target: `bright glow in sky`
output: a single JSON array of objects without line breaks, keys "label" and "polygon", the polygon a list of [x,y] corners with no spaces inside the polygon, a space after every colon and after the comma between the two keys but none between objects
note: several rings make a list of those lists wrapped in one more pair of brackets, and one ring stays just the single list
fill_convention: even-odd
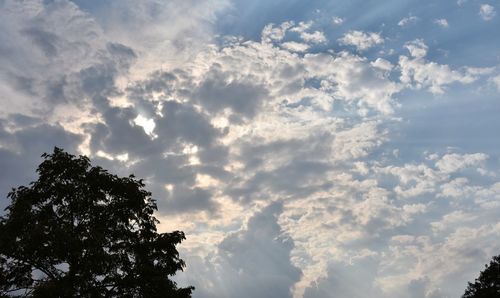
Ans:
[{"label": "bright glow in sky", "polygon": [[195,285],[194,297],[388,297],[459,297],[491,257],[500,253],[500,71],[500,1],[461,0],[457,1],[387,1],[337,0],[333,1],[127,0],[0,0],[0,207],[6,207],[9,188],[32,181],[41,154],[57,146],[75,154],[87,153],[94,162],[117,174],[142,176],[157,200],[162,230],[184,230],[188,238],[180,248],[188,268],[176,277],[180,285]]}]

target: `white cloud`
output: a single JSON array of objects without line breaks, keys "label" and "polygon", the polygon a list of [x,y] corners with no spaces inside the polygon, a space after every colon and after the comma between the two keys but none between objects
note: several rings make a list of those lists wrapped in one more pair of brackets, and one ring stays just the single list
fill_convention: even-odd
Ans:
[{"label": "white cloud", "polygon": [[498,91],[500,91],[500,75],[496,75],[498,76],[491,78],[491,81],[495,84]]},{"label": "white cloud", "polygon": [[387,72],[391,71],[394,67],[394,65],[388,61],[382,58],[377,58],[375,61],[371,62],[371,65],[384,71],[388,71]]},{"label": "white cloud", "polygon": [[311,21],[306,22],[302,21],[298,23],[298,25],[291,29],[291,31],[300,33],[305,32],[309,30],[310,30],[313,25],[313,22]]},{"label": "white cloud", "polygon": [[398,26],[404,27],[409,25],[414,24],[419,20],[419,18],[415,16],[407,16],[409,17],[405,17],[398,22]]},{"label": "white cloud", "polygon": [[478,167],[483,162],[488,159],[488,155],[481,153],[470,154],[466,154],[460,155],[462,154],[451,153],[453,154],[446,154],[439,160],[435,164],[438,169],[444,173],[452,173],[468,167]]},{"label": "white cloud", "polygon": [[[313,22],[301,22],[297,25],[292,21],[287,21],[289,22],[284,22],[278,26],[271,24],[266,25],[262,31],[261,36],[262,43],[263,42],[269,43],[274,42],[281,42],[285,37],[288,31],[298,33],[300,38],[304,41],[308,43],[318,44],[327,42],[327,40],[323,32],[319,31],[312,31],[310,30],[313,25]],[[294,45],[296,49],[297,42],[291,41],[287,45]]]},{"label": "white cloud", "polygon": [[[388,272],[398,272],[400,273],[389,274],[383,277],[379,277],[378,281],[383,288],[389,291],[397,289],[398,285],[403,287],[418,277],[429,277],[433,282],[431,288],[441,288],[444,296],[449,296],[453,293],[459,293],[463,290],[456,290],[452,292],[448,289],[444,289],[441,285],[446,283],[457,284],[463,284],[477,276],[477,272],[482,268],[482,264],[488,261],[500,248],[494,239],[500,235],[500,224],[487,224],[476,227],[466,227],[462,225],[474,222],[474,215],[461,212],[455,212],[446,217],[441,221],[434,224],[435,230],[439,231],[446,226],[452,232],[446,232],[446,237],[443,241],[435,242],[428,236],[421,236],[410,238],[402,243],[395,242],[391,245],[388,257],[383,260],[379,269]],[[450,258],[456,261],[450,263]],[[406,267],[409,270],[401,270]],[[440,269],[446,267],[445,271]],[[449,226],[453,225],[454,229]]]},{"label": "white cloud", "polygon": [[[45,124],[46,118],[57,123],[61,118],[45,114],[39,118],[0,115],[0,166],[11,170],[16,178],[29,171],[42,150],[57,143],[76,152],[79,145],[84,143],[91,157],[113,172],[147,177],[147,185],[159,202],[162,229],[179,228],[186,231],[188,239],[182,247],[188,266],[188,284],[200,284],[195,293],[201,297],[230,297],[243,293],[252,296],[255,285],[263,289],[275,285],[275,296],[288,296],[290,287],[297,298],[318,280],[319,289],[339,276],[352,278],[352,284],[358,284],[361,275],[345,274],[349,269],[366,266],[370,282],[353,290],[361,297],[383,292],[384,297],[406,297],[409,284],[425,285],[424,290],[431,293],[443,281],[449,282],[442,253],[469,257],[468,261],[454,266],[454,273],[469,272],[472,264],[483,260],[473,254],[486,254],[495,249],[495,226],[485,224],[498,209],[500,183],[485,185],[481,179],[496,179],[496,175],[478,176],[475,168],[486,169],[486,154],[427,155],[429,159],[408,156],[408,149],[390,142],[394,135],[393,125],[401,121],[397,106],[408,103],[396,98],[404,87],[443,92],[448,84],[469,82],[494,71],[486,68],[455,68],[425,60],[428,48],[422,40],[406,43],[410,56],[391,63],[388,58],[341,52],[309,53],[313,43],[327,42],[324,33],[315,30],[314,23],[268,25],[262,31],[262,41],[243,40],[239,37],[222,37],[225,43],[211,43],[211,25],[217,12],[228,4],[224,1],[183,1],[181,11],[193,11],[194,16],[184,18],[174,6],[159,4],[160,12],[149,15],[147,5],[131,1],[117,2],[118,16],[138,10],[129,23],[111,15],[107,27],[69,3],[61,1],[48,12],[39,0],[42,19],[36,28],[43,31],[25,30],[25,36],[12,39],[13,56],[0,57],[3,66],[20,77],[16,86],[24,86],[24,96],[37,107],[36,96],[57,85],[53,79],[60,73],[68,80],[61,93],[68,102],[83,97],[84,102],[65,116],[79,119],[70,125]],[[384,43],[380,34],[357,31],[350,44],[361,50]],[[8,16],[13,23],[6,36],[19,36],[26,17]],[[135,65],[147,65],[147,70],[158,69],[146,75]],[[480,242],[481,249],[476,251],[466,240]],[[113,33],[131,49],[113,41]],[[439,236],[432,240],[428,234],[432,227]],[[306,42],[290,41],[288,37],[300,38]],[[153,30],[143,37],[136,32]],[[43,84],[46,77],[54,84]],[[79,133],[68,133],[70,127]],[[0,187],[8,187],[2,179]],[[161,65],[154,65],[155,56]],[[156,50],[144,52],[150,46]]]},{"label": "white cloud", "polygon": [[368,49],[376,45],[384,44],[384,38],[378,33],[370,32],[366,33],[362,31],[352,30],[347,33],[341,38],[339,40],[340,43],[344,45],[351,45],[356,47],[358,51],[363,51]]},{"label": "white cloud", "polygon": [[465,213],[465,212],[461,210],[457,210],[444,215],[440,221],[433,222],[432,221],[431,226],[435,233],[437,233],[455,226],[458,224],[462,224],[473,221],[477,218],[477,216],[472,214]]},{"label": "white cloud", "polygon": [[363,201],[353,206],[353,214],[357,223],[364,226],[379,225],[377,229],[379,231],[385,228],[391,229],[396,227],[403,226],[412,221],[415,215],[426,212],[426,206],[422,204],[411,204],[398,207],[391,203],[386,196],[390,193],[383,189],[374,189],[369,193],[368,193]]},{"label": "white cloud", "polygon": [[310,30],[313,25],[313,22],[300,22],[297,26],[290,29],[290,31],[299,33],[300,38],[304,40],[306,42],[317,44],[325,43],[327,40],[323,32],[319,31],[312,31]]},{"label": "white cloud", "polygon": [[423,164],[406,164],[400,167],[395,166],[391,166],[375,169],[379,173],[390,174],[400,181],[400,184],[394,187],[394,190],[398,197],[407,198],[418,196],[423,194],[435,192],[437,185],[446,179],[446,175],[444,175]]},{"label": "white cloud", "polygon": [[440,186],[441,190],[440,197],[445,197],[458,198],[465,197],[471,194],[474,190],[474,189],[469,187],[468,185],[469,181],[467,178],[461,177],[455,179]]},{"label": "white cloud", "polygon": [[263,42],[268,42],[266,43],[274,42],[278,42],[282,40],[285,36],[287,30],[291,28],[294,24],[293,22],[285,22],[276,27],[274,24],[269,24],[264,27],[261,34],[261,38]]},{"label": "white cloud", "polygon": [[474,75],[488,75],[494,72],[495,71],[495,67],[482,67],[484,68],[476,67],[465,67],[466,70],[469,74]]},{"label": "white cloud", "polygon": [[450,27],[449,26],[449,24],[447,20],[445,19],[437,19],[433,21],[435,22],[434,23],[441,27],[446,28]]},{"label": "white cloud", "polygon": [[495,9],[492,5],[486,4],[481,4],[479,12],[479,14],[483,20],[488,21],[492,20],[496,15],[496,13]]},{"label": "white cloud", "polygon": [[304,52],[308,50],[310,46],[306,44],[292,41],[288,42],[285,42],[281,44],[281,48],[282,47],[292,52]]},{"label": "white cloud", "polygon": [[315,55],[309,54],[304,57],[306,69],[311,73],[314,73],[325,78],[323,89],[327,90],[331,90],[341,99],[348,101],[360,101],[361,106],[365,105],[371,108],[382,112],[388,114],[392,113],[395,105],[392,96],[401,90],[400,85],[388,79],[390,71],[388,69],[389,65],[381,60],[376,61],[372,64],[364,58],[350,54],[346,52],[341,52],[337,56],[333,57],[329,55],[319,54]]},{"label": "white cloud", "polygon": [[416,39],[416,40],[405,43],[405,47],[410,53],[410,55],[416,58],[422,58],[426,56],[427,55],[428,47],[424,42],[422,39]]},{"label": "white cloud", "polygon": [[496,212],[496,210],[500,210],[500,182],[498,182],[488,187],[484,187],[480,188],[477,186],[478,190],[475,194],[475,203],[483,208],[482,212],[488,211],[492,212]]},{"label": "white cloud", "polygon": [[469,84],[477,80],[480,76],[489,71],[482,69],[466,68],[460,71],[451,69],[448,65],[443,65],[433,62],[429,62],[425,60],[428,48],[421,38],[407,43],[405,45],[413,59],[406,56],[400,56],[399,61],[399,65],[401,72],[400,78],[401,82],[413,88],[420,89],[424,88],[435,94],[444,94],[446,86],[454,83]]},{"label": "white cloud", "polygon": [[385,140],[384,132],[379,130],[376,122],[364,122],[348,130],[336,133],[332,148],[332,149],[336,158],[345,160],[358,159],[367,155],[375,148],[379,146]]},{"label": "white cloud", "polygon": [[333,16],[335,17],[332,17],[332,23],[335,25],[340,25],[346,20],[342,18],[337,16]]},{"label": "white cloud", "polygon": [[315,31],[311,33],[307,32],[302,32],[300,36],[304,41],[317,44],[324,43],[327,41],[327,40],[323,32],[319,31]]}]

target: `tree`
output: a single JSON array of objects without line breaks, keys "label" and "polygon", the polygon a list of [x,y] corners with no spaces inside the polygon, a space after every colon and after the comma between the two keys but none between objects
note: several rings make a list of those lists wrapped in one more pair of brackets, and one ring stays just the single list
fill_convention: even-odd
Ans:
[{"label": "tree", "polygon": [[479,276],[474,283],[468,283],[468,286],[462,298],[500,298],[500,255],[493,257],[489,265],[485,265],[485,270],[480,272]]},{"label": "tree", "polygon": [[56,147],[53,153],[41,155],[44,159],[37,169],[39,179],[28,186],[21,186],[7,194],[12,203],[6,208],[6,215],[0,218],[0,296],[37,297],[190,297],[194,287],[180,288],[169,278],[185,266],[175,246],[185,239],[184,232],[158,233],[156,228],[157,220],[153,215],[157,207],[149,192],[145,190],[143,181],[132,176],[121,178],[108,172],[100,167],[92,166],[86,156],[75,157]]}]

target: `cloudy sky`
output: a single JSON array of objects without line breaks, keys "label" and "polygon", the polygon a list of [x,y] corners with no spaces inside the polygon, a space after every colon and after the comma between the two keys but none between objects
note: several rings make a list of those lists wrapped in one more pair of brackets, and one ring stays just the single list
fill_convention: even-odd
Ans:
[{"label": "cloudy sky", "polygon": [[179,247],[188,267],[175,277],[181,285],[195,285],[195,298],[224,297],[350,297],[427,298],[458,297],[493,255],[500,254],[500,34],[500,0],[409,0],[395,1],[337,0],[333,1],[263,0],[140,0],[0,0],[0,208],[6,207],[9,188],[33,181],[41,154],[59,146],[74,154],[84,154],[113,173],[143,177],[158,203],[162,231],[184,230],[188,239]]}]

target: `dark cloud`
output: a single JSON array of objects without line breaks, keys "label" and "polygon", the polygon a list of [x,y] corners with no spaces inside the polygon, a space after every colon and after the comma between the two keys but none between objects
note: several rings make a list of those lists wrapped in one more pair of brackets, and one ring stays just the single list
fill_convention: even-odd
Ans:
[{"label": "dark cloud", "polygon": [[[189,158],[182,151],[175,139],[168,139],[163,142],[163,134],[153,140],[150,136],[146,135],[142,127],[130,123],[136,117],[132,109],[113,108],[109,110],[105,118],[107,122],[95,125],[91,127],[92,132],[91,147],[94,152],[101,150],[116,155],[127,153],[130,159],[135,162],[126,168],[117,168],[124,174],[133,173],[139,177],[146,179],[147,187],[153,193],[153,197],[158,201],[160,212],[164,213],[198,211],[198,210],[213,211],[217,208],[212,201],[210,191],[194,187],[196,175],[195,168],[189,165]],[[108,168],[112,169],[116,167],[116,163],[104,159],[100,161],[108,164]],[[172,194],[164,188],[168,184],[174,186],[175,190]],[[170,151],[174,154],[163,154]]]},{"label": "dark cloud", "polygon": [[[0,170],[0,208],[5,207],[8,202],[5,198],[7,193],[12,187],[16,187],[20,185],[25,185],[36,178],[35,170],[41,161],[41,154],[45,152],[52,152],[55,146],[63,148],[67,151],[73,153],[78,153],[78,147],[83,140],[82,136],[68,132],[58,125],[51,125],[39,123],[38,119],[20,115],[12,115],[9,120],[0,120]],[[5,130],[9,125],[17,128],[12,132]]]},{"label": "dark cloud", "polygon": [[225,146],[218,144],[220,145],[215,145],[205,148],[201,148],[203,149],[199,151],[198,155],[202,164],[207,165],[216,165],[220,166],[224,165],[228,162],[229,158],[229,150],[227,146]]},{"label": "dark cloud", "polygon": [[107,153],[118,155],[128,153],[136,157],[156,153],[160,150],[159,145],[155,142],[147,135],[142,127],[135,125],[133,121],[138,115],[136,111],[132,108],[107,107],[107,110],[102,111],[104,123],[100,123],[88,125],[89,130],[91,133],[91,149],[95,152],[101,150]]},{"label": "dark cloud", "polygon": [[[104,98],[101,104],[102,123],[87,125],[87,129],[91,136],[90,146],[93,152],[101,151],[114,155],[128,154],[130,160],[135,161],[126,170],[146,179],[149,188],[157,201],[161,213],[200,211],[216,212],[218,206],[213,200],[211,190],[195,186],[197,172],[220,177],[226,174],[221,168],[226,163],[227,148],[217,143],[218,138],[222,135],[220,131],[211,125],[208,118],[189,105],[172,101],[162,102],[161,116],[155,113],[154,118],[155,123],[154,138],[146,134],[143,128],[133,123],[138,114],[135,108],[110,107]],[[199,149],[201,159],[207,161],[206,165],[202,168],[190,164],[189,153],[184,151],[187,145],[196,145]],[[167,192],[166,185],[171,185],[172,189]]]},{"label": "dark cloud", "polygon": [[272,191],[272,193],[295,197],[301,197],[306,196],[319,190],[325,190],[332,187],[332,183],[320,179],[331,169],[331,165],[327,163],[312,161],[292,160],[287,164],[271,171],[263,171],[257,172],[250,180],[243,182],[243,186],[229,187],[228,194],[237,200],[249,201],[253,199],[262,199],[266,197],[266,192]]},{"label": "dark cloud", "polygon": [[203,211],[207,211],[212,213],[216,211],[218,206],[212,199],[212,194],[210,190],[201,188],[200,187],[188,188],[180,186],[181,187],[175,187],[170,195],[170,198],[162,205],[166,208],[162,208],[162,212],[167,213],[190,212]]},{"label": "dark cloud", "polygon": [[173,101],[165,101],[162,110],[163,117],[157,119],[155,131],[164,142],[171,142],[178,140],[194,144],[201,147],[208,147],[212,145],[217,137],[221,136],[220,132],[210,124],[208,117],[195,110],[191,105],[183,104]]},{"label": "dark cloud", "polygon": [[46,93],[45,97],[46,101],[54,104],[61,103],[66,103],[69,101],[66,97],[65,90],[64,90],[67,83],[66,78],[65,76],[61,76],[56,78],[55,79],[46,81]]},{"label": "dark cloud", "polygon": [[20,91],[31,96],[36,96],[38,95],[36,89],[35,83],[35,79],[34,78],[21,75],[18,75],[14,73],[9,73],[7,77],[7,82],[15,88],[15,89]]},{"label": "dark cloud", "polygon": [[249,178],[242,178],[237,175],[226,191],[233,199],[246,202],[267,197],[269,192],[280,195],[297,198],[305,196],[319,190],[326,190],[332,186],[331,182],[324,179],[325,175],[335,167],[327,159],[331,151],[331,136],[321,134],[311,136],[305,139],[293,139],[268,142],[259,144],[245,143],[241,144],[238,160],[245,165],[245,174],[252,173]]},{"label": "dark cloud", "polygon": [[108,44],[107,42],[106,48],[114,61],[121,67],[119,68],[127,69],[130,65],[131,62],[135,60],[137,56],[133,49],[122,44],[109,42]]},{"label": "dark cloud", "polygon": [[79,73],[82,91],[91,96],[104,95],[108,95],[112,94],[112,91],[115,91],[115,78],[117,74],[116,68],[111,64],[96,64],[81,70]]},{"label": "dark cloud", "polygon": [[57,47],[57,43],[59,39],[54,33],[46,31],[40,28],[35,27],[31,27],[25,29],[20,32],[29,38],[32,43],[42,51],[47,58],[51,58],[55,57],[58,53]]},{"label": "dark cloud", "polygon": [[[154,117],[157,112],[157,108],[160,101],[167,101],[175,98],[184,99],[188,98],[194,88],[195,88],[192,82],[192,78],[186,71],[175,69],[169,72],[156,71],[148,75],[147,79],[130,84],[125,90],[129,101],[134,104],[135,108],[143,115],[149,118]],[[154,98],[160,94],[160,99]]]},{"label": "dark cloud", "polygon": [[231,79],[231,74],[222,72],[216,65],[206,75],[206,77],[193,94],[194,99],[210,112],[216,113],[228,108],[241,117],[246,118],[251,118],[255,116],[259,108],[269,95],[269,93],[265,86],[254,83],[251,77],[235,80]]},{"label": "dark cloud", "polygon": [[[125,163],[98,157],[93,158],[93,163],[107,169],[111,172],[123,176],[127,176],[133,173],[136,177],[145,179],[146,189],[152,192],[152,196],[157,202],[159,213],[167,215],[204,211],[210,213],[217,213],[219,206],[213,199],[212,190],[195,186],[196,178],[196,174],[200,172],[204,172],[193,166],[189,165],[187,156],[181,155],[169,155],[165,156],[157,155],[149,156],[135,161],[131,166]],[[167,190],[167,186],[173,187]]]},{"label": "dark cloud", "polygon": [[129,98],[135,101],[143,100],[150,96],[155,92],[162,92],[168,94],[172,92],[174,84],[179,80],[179,76],[172,72],[155,71],[149,75],[147,79],[136,83],[133,85],[127,87],[128,95]]},{"label": "dark cloud", "polygon": [[219,253],[226,263],[238,273],[232,276],[236,279],[233,284],[237,285],[229,297],[291,297],[291,286],[301,278],[301,271],[290,263],[290,253],[294,246],[293,241],[285,236],[277,222],[277,218],[282,211],[282,205],[275,202],[249,220],[247,229],[226,238],[219,246]]}]

